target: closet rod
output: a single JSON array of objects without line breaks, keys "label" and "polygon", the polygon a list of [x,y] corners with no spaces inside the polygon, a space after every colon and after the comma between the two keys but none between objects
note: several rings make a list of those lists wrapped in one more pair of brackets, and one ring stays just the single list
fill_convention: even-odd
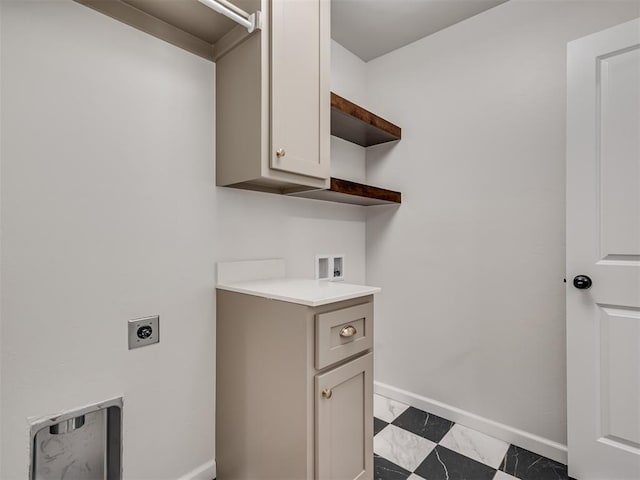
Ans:
[{"label": "closet rod", "polygon": [[250,14],[236,6],[227,0],[198,0],[199,2],[230,19],[243,26],[248,29],[249,34],[259,27],[256,13]]}]

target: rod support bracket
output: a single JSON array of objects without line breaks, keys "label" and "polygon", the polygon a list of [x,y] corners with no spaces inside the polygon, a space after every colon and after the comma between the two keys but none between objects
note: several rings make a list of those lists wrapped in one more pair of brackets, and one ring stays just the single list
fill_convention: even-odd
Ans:
[{"label": "rod support bracket", "polygon": [[248,33],[252,33],[257,30],[261,30],[262,28],[262,16],[261,11],[257,11],[251,14],[250,14],[248,19],[251,24],[249,28],[248,29]]}]

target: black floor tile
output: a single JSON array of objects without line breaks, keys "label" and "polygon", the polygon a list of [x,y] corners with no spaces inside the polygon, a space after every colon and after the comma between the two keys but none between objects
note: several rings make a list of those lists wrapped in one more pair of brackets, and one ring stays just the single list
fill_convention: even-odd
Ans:
[{"label": "black floor tile", "polygon": [[565,465],[511,444],[499,469],[521,480],[571,480],[569,476]]},{"label": "black floor tile", "polygon": [[411,406],[392,422],[392,424],[437,443],[441,440],[454,424],[453,422],[415,408]]},{"label": "black floor tile", "polygon": [[439,445],[427,456],[427,457],[415,471],[416,474],[428,480],[492,480],[497,470]]},{"label": "black floor tile", "polygon": [[403,468],[378,455],[374,455],[374,480],[405,480],[409,477],[411,473]]},{"label": "black floor tile", "polygon": [[376,417],[374,417],[374,435],[377,435],[382,429],[388,425],[388,423]]}]

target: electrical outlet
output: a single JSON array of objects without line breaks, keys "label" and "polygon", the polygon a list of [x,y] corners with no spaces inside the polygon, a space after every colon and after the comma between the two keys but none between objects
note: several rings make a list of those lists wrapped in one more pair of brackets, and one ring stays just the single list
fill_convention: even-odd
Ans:
[{"label": "electrical outlet", "polygon": [[137,348],[157,343],[159,343],[159,316],[151,316],[128,321],[128,337],[129,349]]}]

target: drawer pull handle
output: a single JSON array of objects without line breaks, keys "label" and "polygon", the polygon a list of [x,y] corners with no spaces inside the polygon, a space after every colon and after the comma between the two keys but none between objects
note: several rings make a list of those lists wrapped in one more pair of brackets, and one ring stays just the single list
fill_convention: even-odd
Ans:
[{"label": "drawer pull handle", "polygon": [[276,151],[276,156],[279,158],[281,158],[285,156],[286,154],[285,150],[281,148],[277,150]]},{"label": "drawer pull handle", "polygon": [[327,399],[330,399],[332,396],[332,390],[330,389],[324,389],[322,392],[322,396]]},{"label": "drawer pull handle", "polygon": [[357,333],[357,329],[353,326],[352,325],[348,325],[348,326],[343,327],[340,332],[340,336],[344,338],[352,337],[353,336]]}]

